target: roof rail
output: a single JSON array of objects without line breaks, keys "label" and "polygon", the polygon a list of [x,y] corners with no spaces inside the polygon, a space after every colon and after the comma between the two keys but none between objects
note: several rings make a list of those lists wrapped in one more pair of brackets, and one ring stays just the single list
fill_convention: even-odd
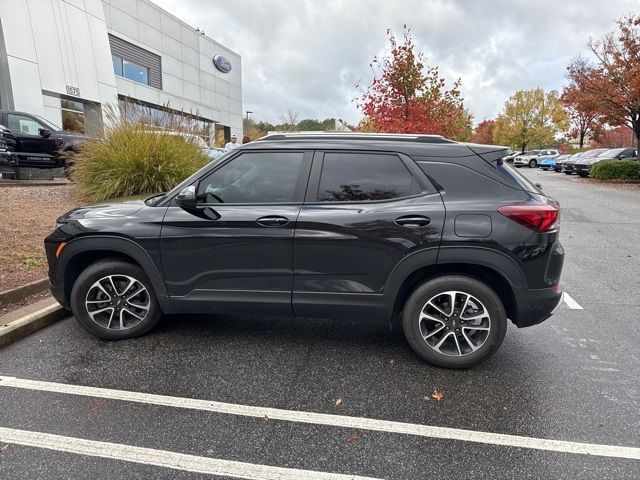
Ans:
[{"label": "roof rail", "polygon": [[297,133],[293,132],[291,133],[279,133],[269,134],[256,140],[257,141],[269,141],[314,140],[351,140],[368,141],[372,140],[381,141],[410,142],[433,143],[457,143],[439,135],[407,134],[377,133],[339,132]]}]

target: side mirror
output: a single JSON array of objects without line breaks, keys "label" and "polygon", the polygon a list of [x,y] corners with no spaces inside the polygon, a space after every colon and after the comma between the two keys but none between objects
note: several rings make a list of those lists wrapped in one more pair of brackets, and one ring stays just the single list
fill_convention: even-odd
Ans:
[{"label": "side mirror", "polygon": [[185,188],[176,196],[175,200],[177,205],[182,208],[187,209],[195,209],[197,205],[196,192],[196,188],[194,184]]},{"label": "side mirror", "polygon": [[40,136],[44,137],[42,138],[47,138],[51,136],[52,132],[48,129],[44,128],[40,128],[39,131]]}]

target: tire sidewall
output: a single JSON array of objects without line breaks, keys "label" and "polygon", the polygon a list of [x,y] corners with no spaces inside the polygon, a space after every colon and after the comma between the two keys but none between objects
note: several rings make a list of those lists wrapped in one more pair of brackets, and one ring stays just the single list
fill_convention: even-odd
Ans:
[{"label": "tire sidewall", "polygon": [[[471,277],[459,276],[446,276],[429,280],[414,291],[407,300],[403,314],[403,326],[406,338],[414,350],[424,359],[431,364],[446,368],[468,368],[476,366],[485,361],[493,355],[501,345],[505,335],[507,321],[505,311],[501,301],[493,290],[485,284]],[[438,353],[426,344],[420,331],[418,319],[421,311],[427,301],[437,294],[451,290],[456,290],[470,294],[482,302],[489,312],[491,320],[491,329],[488,338],[478,351],[461,357],[446,356]]]},{"label": "tire sidewall", "polygon": [[[154,327],[162,314],[152,285],[144,271],[136,265],[118,260],[98,261],[91,265],[80,274],[75,282],[71,293],[70,302],[71,309],[76,319],[86,330],[102,339],[109,340],[116,340],[136,337],[144,334]],[[147,289],[150,299],[150,306],[148,314],[142,322],[131,329],[123,330],[109,330],[96,324],[90,317],[86,309],[85,300],[89,289],[97,280],[109,275],[127,275],[139,281]]]}]

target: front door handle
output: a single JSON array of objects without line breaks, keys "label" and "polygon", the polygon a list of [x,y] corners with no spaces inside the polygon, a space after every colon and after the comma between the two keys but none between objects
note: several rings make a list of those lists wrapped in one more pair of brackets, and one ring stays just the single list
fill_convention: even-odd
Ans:
[{"label": "front door handle", "polygon": [[397,225],[410,228],[414,228],[426,226],[430,224],[431,220],[430,218],[425,216],[419,215],[409,215],[397,218],[395,222]]},{"label": "front door handle", "polygon": [[279,216],[266,216],[258,219],[255,221],[259,224],[266,227],[279,227],[287,225],[289,223],[289,219],[285,217]]}]

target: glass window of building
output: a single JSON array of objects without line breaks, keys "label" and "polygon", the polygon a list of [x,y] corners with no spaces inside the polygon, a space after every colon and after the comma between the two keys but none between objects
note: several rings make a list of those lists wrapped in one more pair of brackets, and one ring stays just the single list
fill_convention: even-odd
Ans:
[{"label": "glass window of building", "polygon": [[128,79],[140,83],[144,84],[149,85],[149,70],[148,68],[129,61],[125,59],[123,62],[123,76]]},{"label": "glass window of building", "polygon": [[121,57],[112,54],[112,61],[115,75],[123,77],[123,60]]},{"label": "glass window of building", "polygon": [[86,130],[84,104],[81,102],[63,99],[61,99],[62,126],[63,130],[81,133],[85,134]]}]

